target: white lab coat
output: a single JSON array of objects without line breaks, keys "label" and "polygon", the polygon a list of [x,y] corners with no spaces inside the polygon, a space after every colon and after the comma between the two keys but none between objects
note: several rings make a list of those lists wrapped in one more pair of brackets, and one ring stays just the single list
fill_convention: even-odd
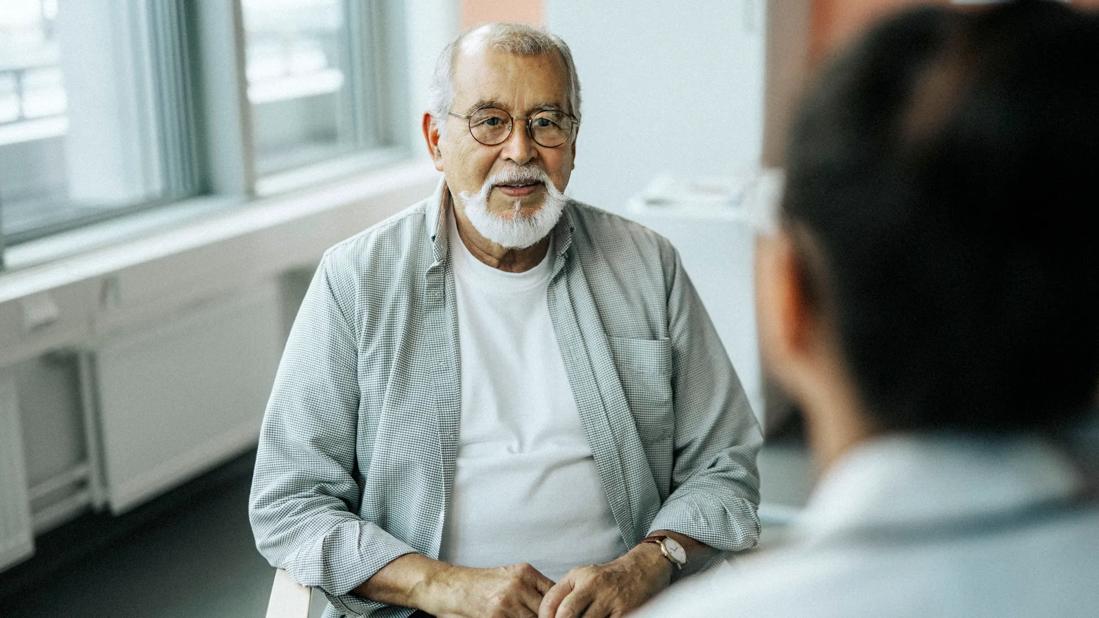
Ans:
[{"label": "white lab coat", "polygon": [[799,519],[786,546],[742,559],[676,585],[637,613],[641,616],[1058,616],[1099,616],[1099,508],[1093,498],[1079,499],[1091,482],[1059,448],[1036,438],[985,439],[907,436],[878,439],[855,448],[826,473]]}]

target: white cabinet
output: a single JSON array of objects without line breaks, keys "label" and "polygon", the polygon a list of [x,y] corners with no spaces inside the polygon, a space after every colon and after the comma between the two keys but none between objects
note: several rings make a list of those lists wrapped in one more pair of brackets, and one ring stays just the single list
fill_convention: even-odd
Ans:
[{"label": "white cabinet", "polygon": [[0,372],[0,569],[19,561],[33,553],[33,530],[30,517],[25,466],[22,444],[22,433],[14,381],[5,372]]},{"label": "white cabinet", "polygon": [[278,286],[273,283],[244,294],[210,302],[164,318],[142,329],[123,331],[106,338],[88,353],[86,374],[94,386],[93,418],[98,434],[99,479],[103,499],[116,514],[213,467],[255,443],[281,350],[283,330]]},{"label": "white cabinet", "polygon": [[71,410],[84,418],[87,458],[32,483],[27,465],[36,461],[25,448],[56,448],[40,439],[26,446],[22,418],[43,412],[41,385],[13,368],[0,369],[0,572],[33,554],[35,532],[55,526],[92,505],[118,514],[214,467],[254,446],[285,336],[283,294],[277,278],[253,287],[178,305],[159,314],[113,323],[114,328],[91,338],[78,347],[81,410]]}]

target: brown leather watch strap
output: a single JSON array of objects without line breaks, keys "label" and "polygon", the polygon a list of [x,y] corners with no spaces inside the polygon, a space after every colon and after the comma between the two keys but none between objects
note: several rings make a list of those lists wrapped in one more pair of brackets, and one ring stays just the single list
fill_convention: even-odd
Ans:
[{"label": "brown leather watch strap", "polygon": [[658,545],[664,558],[674,565],[677,570],[681,570],[685,564],[685,555],[683,561],[677,560],[670,554],[668,549],[665,544],[666,540],[674,542],[677,546],[682,547],[675,539],[667,535],[654,534],[646,537],[639,542],[642,543],[649,543]]}]

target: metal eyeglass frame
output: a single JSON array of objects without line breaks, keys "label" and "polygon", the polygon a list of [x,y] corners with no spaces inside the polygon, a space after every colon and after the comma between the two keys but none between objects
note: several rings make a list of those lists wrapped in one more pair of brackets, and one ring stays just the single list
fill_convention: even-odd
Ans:
[{"label": "metal eyeglass frame", "polygon": [[[542,144],[534,135],[531,124],[534,116],[522,117],[516,117],[505,110],[497,107],[484,107],[473,110],[470,115],[463,115],[448,111],[448,115],[467,121],[467,129],[475,141],[486,146],[497,146],[506,142],[512,134],[516,125],[516,120],[525,120],[524,124],[529,138],[535,143],[544,148],[557,148],[567,144],[573,139],[580,123],[579,119],[570,113],[559,110],[540,110],[536,113],[544,111],[551,111],[562,114],[570,119],[573,125],[569,135],[562,143],[552,146]],[[473,132],[472,119],[474,115],[488,109],[497,110],[508,116],[510,120],[510,127],[508,132],[498,143],[485,143],[478,139]]]}]

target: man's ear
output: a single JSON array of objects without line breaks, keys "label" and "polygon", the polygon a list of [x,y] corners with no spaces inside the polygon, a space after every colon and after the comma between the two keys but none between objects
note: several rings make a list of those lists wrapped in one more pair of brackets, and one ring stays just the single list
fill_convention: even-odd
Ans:
[{"label": "man's ear", "polygon": [[791,238],[784,231],[761,237],[756,240],[755,274],[757,326],[762,359],[771,374],[791,393],[799,391],[798,378],[806,367],[815,363],[812,357],[818,349],[813,340],[821,334],[814,331],[822,325],[816,309],[812,304],[802,261]]},{"label": "man's ear", "polygon": [[437,170],[441,172],[444,171],[442,157],[440,147],[440,134],[435,118],[428,112],[424,112],[422,120],[422,129],[428,151],[432,159]]}]

